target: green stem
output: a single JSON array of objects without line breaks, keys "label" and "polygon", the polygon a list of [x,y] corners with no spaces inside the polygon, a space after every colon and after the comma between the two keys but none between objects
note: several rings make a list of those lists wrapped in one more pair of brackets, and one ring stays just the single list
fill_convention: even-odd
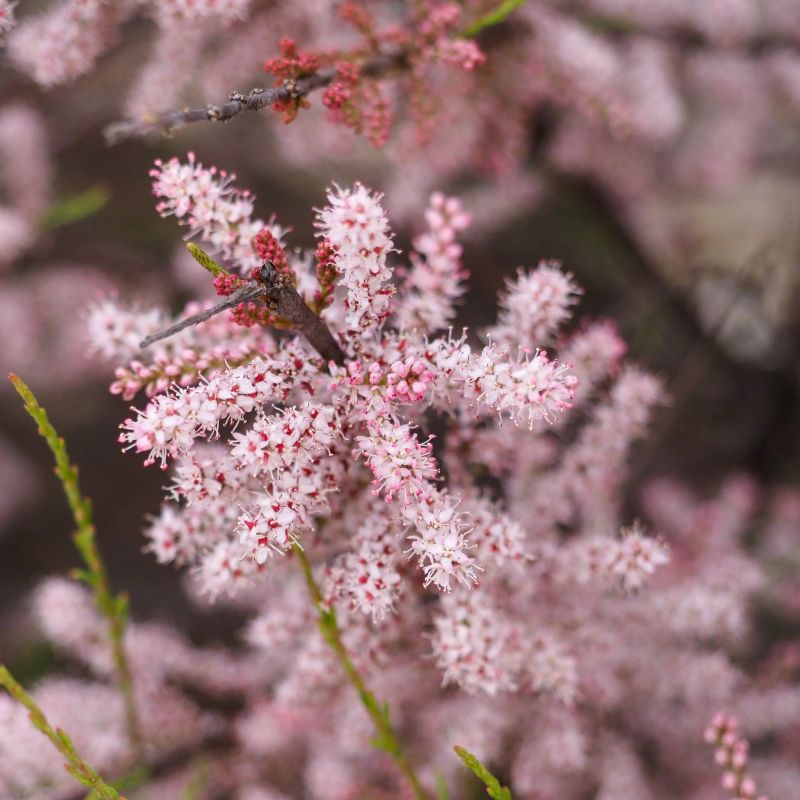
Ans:
[{"label": "green stem", "polygon": [[467,768],[471,770],[485,785],[487,790],[487,794],[494,800],[512,800],[512,796],[510,790],[506,787],[502,786],[497,778],[471,753],[461,746],[456,745],[453,749],[458,756]]},{"label": "green stem", "polygon": [[334,609],[326,607],[321,591],[314,577],[311,565],[305,552],[299,544],[294,544],[293,549],[300,563],[310,595],[318,614],[318,626],[324,638],[336,655],[347,677],[356,690],[362,703],[373,722],[377,735],[372,743],[389,754],[411,785],[417,800],[429,800],[429,796],[423,787],[410,761],[404,752],[391,723],[387,706],[381,704],[367,686],[344,646]]},{"label": "green stem", "polygon": [[15,679],[4,665],[0,665],[0,683],[11,695],[15,699],[28,709],[31,722],[39,730],[48,737],[55,747],[68,761],[64,768],[84,786],[91,788],[94,796],[103,800],[125,800],[115,789],[107,784],[92,767],[79,756],[69,736],[60,728],[53,729],[43,712],[33,699]]},{"label": "green stem", "polygon": [[496,7],[461,31],[461,36],[467,38],[472,38],[485,29],[503,22],[515,10],[526,2],[526,0],[502,0]]},{"label": "green stem", "polygon": [[222,276],[231,275],[207,253],[200,248],[197,244],[191,242],[186,245],[188,251],[197,262],[215,278]]},{"label": "green stem", "polygon": [[71,464],[64,439],[60,437],[48,418],[46,411],[38,402],[30,388],[18,376],[11,374],[9,378],[23,401],[27,412],[38,425],[38,432],[44,438],[54,457],[56,464],[55,472],[61,483],[74,519],[76,529],[73,540],[85,564],[85,569],[75,571],[75,576],[87,584],[92,590],[97,608],[106,617],[118,686],[123,696],[128,734],[136,758],[140,760],[143,752],[143,743],[139,718],[135,702],[132,677],[124,646],[124,636],[128,613],[128,601],[124,594],[115,595],[111,592],[104,563],[97,547],[91,502],[81,495],[78,479],[78,468]]}]

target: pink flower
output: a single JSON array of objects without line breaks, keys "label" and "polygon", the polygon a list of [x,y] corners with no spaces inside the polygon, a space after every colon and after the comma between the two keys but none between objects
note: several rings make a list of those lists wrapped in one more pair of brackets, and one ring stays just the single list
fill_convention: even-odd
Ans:
[{"label": "pink flower", "polygon": [[486,332],[488,337],[497,344],[530,352],[536,348],[549,342],[554,334],[569,317],[580,290],[574,282],[571,275],[562,271],[558,262],[543,260],[535,270],[525,273],[520,270],[516,280],[507,282],[505,294],[499,300],[500,311],[497,324]]},{"label": "pink flower", "polygon": [[372,194],[363,185],[356,183],[350,191],[336,187],[328,193],[328,206],[318,211],[316,225],[319,235],[330,241],[337,253],[337,267],[340,273],[339,283],[348,291],[344,302],[346,322],[349,328],[357,332],[382,322],[389,315],[389,305],[394,289],[388,282],[393,272],[386,264],[387,256],[394,248],[388,229],[388,220],[380,204],[380,196]]},{"label": "pink flower", "polygon": [[456,393],[480,414],[493,412],[517,422],[523,419],[531,429],[537,421],[550,422],[571,406],[576,379],[568,373],[568,366],[549,360],[544,352],[537,350],[531,358],[521,356],[510,359],[497,345],[491,344],[474,356],[469,346],[461,340],[437,340],[433,358],[439,370],[435,379],[439,392],[453,402]]},{"label": "pink flower", "polygon": [[5,33],[12,29],[16,23],[14,15],[14,8],[17,3],[10,0],[0,0],[0,32]]},{"label": "pink flower", "polygon": [[456,312],[456,303],[465,291],[464,280],[467,275],[462,263],[462,248],[455,237],[470,224],[471,218],[463,209],[459,200],[437,192],[431,195],[429,207],[424,216],[430,229],[416,238],[414,242],[416,253],[412,253],[412,266],[404,287],[405,291],[398,299],[395,312],[397,326],[402,330],[417,330],[426,334],[447,327],[452,321]]},{"label": "pink flower", "polygon": [[481,591],[475,591],[468,594],[461,593],[448,596],[442,604],[443,613],[438,614],[435,620],[435,633],[432,640],[433,652],[437,665],[443,671],[443,684],[455,683],[469,693],[480,691],[490,695],[514,690],[517,684],[515,679],[516,659],[512,643],[516,635],[513,625],[495,615],[491,604]]},{"label": "pink flower", "polygon": [[[749,761],[749,742],[740,735],[738,719],[723,712],[717,712],[704,734],[705,741],[715,746],[714,760],[723,769],[722,786],[731,796],[732,800],[753,800],[756,796],[757,790],[756,783],[748,771]],[[760,796],[757,800],[767,800],[766,796]]]},{"label": "pink flower", "polygon": [[264,564],[266,560],[276,554],[283,555],[296,540],[296,532],[303,523],[303,519],[297,505],[288,494],[281,492],[274,496],[269,494],[259,497],[253,510],[244,509],[237,522],[237,530],[241,543],[247,547],[249,552],[258,564]]},{"label": "pink flower", "polygon": [[255,409],[257,405],[280,396],[283,381],[294,374],[294,369],[288,363],[277,360],[257,359],[247,365],[217,374],[205,383],[188,390],[176,389],[153,399],[143,411],[136,410],[136,418],[130,418],[121,425],[123,432],[120,436],[120,441],[135,448],[136,452],[148,452],[147,464],[151,464],[158,460],[164,468],[167,458],[189,449],[198,436],[216,434],[221,422],[241,420],[245,414]]},{"label": "pink flower", "polygon": [[460,68],[468,72],[472,71],[486,62],[486,57],[475,41],[470,39],[458,38],[454,39],[442,39],[438,44],[438,55],[443,62]]},{"label": "pink flower", "polygon": [[339,558],[331,568],[327,577],[326,592],[331,597],[348,599],[354,607],[371,616],[374,621],[379,622],[395,609],[395,604],[402,588],[402,579],[398,569],[400,558],[400,551],[397,538],[380,519],[370,519],[356,534],[351,550]]},{"label": "pink flower", "polygon": [[388,502],[399,495],[404,504],[421,501],[431,495],[434,490],[432,482],[438,473],[435,461],[431,455],[432,445],[428,442],[420,442],[410,425],[400,425],[392,417],[380,417],[376,420],[368,422],[368,435],[356,437],[357,453],[364,458],[374,477],[375,494],[381,493]]},{"label": "pink flower", "polygon": [[[197,161],[193,153],[189,153],[185,164],[174,158],[165,163],[157,159],[151,174],[153,178],[153,193],[161,199],[155,209],[163,216],[175,215],[182,225],[190,227],[189,237],[199,237],[208,244],[213,254],[219,254],[223,259],[234,262],[245,275],[260,263],[252,244],[254,237],[267,225],[261,219],[253,218],[253,196],[250,192],[237,190],[231,186],[236,176],[213,168],[206,168]],[[273,233],[278,239],[283,231],[273,226]]]},{"label": "pink flower", "polygon": [[469,529],[468,518],[461,512],[453,499],[444,495],[433,495],[415,508],[408,508],[404,513],[404,517],[413,527],[413,531],[409,536],[411,555],[416,556],[424,573],[426,586],[432,583],[442,591],[451,592],[453,581],[468,587],[478,581],[477,571],[481,569],[467,551],[473,548],[466,535]]},{"label": "pink flower", "polygon": [[624,588],[628,590],[636,590],[654,573],[657,567],[669,562],[669,552],[665,545],[656,539],[644,537],[640,526],[635,524],[631,528],[622,531],[620,540],[617,544],[616,551],[612,550],[607,555],[608,567],[613,574],[619,577]]}]

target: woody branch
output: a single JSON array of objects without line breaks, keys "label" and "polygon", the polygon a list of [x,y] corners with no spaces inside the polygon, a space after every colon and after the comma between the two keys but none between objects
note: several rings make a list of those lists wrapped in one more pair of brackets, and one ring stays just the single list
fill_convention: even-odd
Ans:
[{"label": "woody branch", "polygon": [[[156,133],[169,134],[189,124],[203,121],[226,122],[246,111],[259,111],[276,103],[300,99],[318,89],[328,86],[336,75],[335,69],[329,67],[297,80],[286,80],[279,87],[251,89],[247,94],[232,92],[227,101],[219,105],[211,104],[201,108],[191,108],[154,115],[149,115],[141,119],[126,119],[110,124],[104,132],[107,143],[112,145],[127,139]],[[394,70],[405,68],[407,55],[402,53],[380,54],[365,61],[361,66],[361,74],[366,77],[382,77]]]}]

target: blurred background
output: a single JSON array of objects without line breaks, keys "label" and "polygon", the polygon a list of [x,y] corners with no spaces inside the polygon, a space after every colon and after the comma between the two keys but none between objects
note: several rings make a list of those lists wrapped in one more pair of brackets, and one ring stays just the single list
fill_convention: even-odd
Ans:
[{"label": "blurred background", "polygon": [[[70,3],[22,2],[0,74],[0,170],[4,206],[0,218],[0,367],[30,383],[68,443],[86,494],[94,499],[100,543],[115,586],[130,593],[134,615],[178,621],[193,637],[225,637],[227,611],[201,623],[181,594],[181,577],[141,552],[143,520],[158,510],[166,475],[121,452],[115,437],[129,405],[107,391],[115,369],[91,351],[84,327],[87,305],[110,292],[133,304],[179,308],[201,293],[204,276],[184,255],[181,229],[155,212],[148,174],[154,159],[195,152],[199,161],[237,173],[236,185],[256,193],[256,214],[290,227],[289,245],[308,248],[314,244],[312,207],[323,205],[326,185],[357,180],[385,191],[401,251],[421,224],[428,184],[460,196],[476,220],[466,236],[464,261],[471,274],[469,292],[457,322],[475,330],[492,322],[497,292],[518,267],[558,258],[585,290],[577,314],[614,319],[630,346],[629,359],[664,377],[671,398],[634,456],[628,516],[636,516],[639,487],[653,476],[677,476],[710,493],[731,472],[746,472],[765,487],[797,483],[800,472],[800,103],[774,88],[776,55],[794,54],[795,42],[770,41],[771,29],[721,34],[717,29],[669,28],[657,22],[630,35],[581,19],[586,40],[558,39],[559,68],[586,77],[587,84],[562,103],[546,90],[520,93],[519,108],[507,99],[502,123],[496,108],[483,111],[484,149],[489,119],[498,127],[493,146],[507,160],[499,166],[463,159],[443,172],[428,167],[453,140],[444,121],[426,148],[374,149],[364,139],[329,125],[317,106],[287,127],[270,111],[241,115],[226,125],[201,123],[175,133],[107,145],[102,131],[111,121],[136,113],[223,100],[227,91],[263,84],[262,59],[276,51],[279,22],[315,44],[324,39],[326,4],[292,15],[286,3],[253,3],[245,21],[165,22],[155,11],[125,12],[91,62],[54,75],[32,56],[30,25],[45,37],[39,18]],[[7,381],[0,385],[0,661],[9,661],[23,678],[38,673],[51,656],[30,633],[24,610],[29,591],[42,576],[67,571],[78,563],[69,535],[72,523],[47,451]],[[668,104],[659,76],[670,78],[681,112],[654,136],[632,125],[621,134],[586,112],[586,92],[619,94],[652,123]],[[524,10],[480,40],[490,58],[512,59],[516,48],[537,55],[516,76],[526,86],[537,60],[556,57],[528,31],[532,12]],[[598,89],[590,55],[601,44],[620,61]],[[461,102],[443,78],[437,101],[446,109]],[[662,73],[654,74],[647,47],[667,48]],[[630,93],[630,77],[643,81],[645,97]],[[514,142],[504,140],[504,123],[514,126]],[[565,4],[551,3],[555,20]]]}]

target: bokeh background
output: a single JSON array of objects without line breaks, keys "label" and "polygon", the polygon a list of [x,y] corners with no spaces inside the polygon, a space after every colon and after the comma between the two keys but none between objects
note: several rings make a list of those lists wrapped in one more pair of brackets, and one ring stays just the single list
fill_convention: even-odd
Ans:
[{"label": "bokeh background", "polygon": [[[628,512],[635,516],[639,487],[651,476],[677,476],[708,492],[731,472],[747,472],[765,487],[800,481],[800,130],[797,111],[789,106],[768,118],[765,136],[779,143],[739,183],[713,190],[669,191],[656,211],[661,230],[674,230],[674,237],[639,235],[611,192],[592,177],[562,169],[550,156],[565,111],[544,102],[524,131],[531,191],[520,192],[514,175],[491,175],[465,166],[441,188],[463,195],[477,222],[464,243],[471,289],[457,322],[473,329],[491,323],[497,292],[519,266],[531,267],[541,258],[558,258],[584,288],[581,313],[616,320],[630,347],[630,358],[665,378],[670,403],[659,411],[650,437],[635,450]],[[224,639],[232,627],[227,612],[197,613],[182,596],[180,574],[157,566],[141,549],[143,520],[158,510],[165,475],[120,450],[115,437],[128,405],[108,392],[114,368],[92,353],[83,329],[86,306],[109,291],[134,304],[158,304],[176,310],[199,291],[204,275],[193,273],[182,253],[181,229],[155,213],[148,172],[154,159],[195,152],[200,161],[237,173],[237,184],[256,193],[258,214],[292,227],[291,246],[313,246],[312,207],[323,204],[326,185],[360,180],[378,189],[396,184],[398,161],[357,138],[347,153],[326,154],[323,135],[317,160],[288,159],[280,142],[294,134],[311,143],[325,122],[318,113],[308,113],[284,131],[269,112],[242,115],[226,125],[197,124],[174,135],[106,144],[102,129],[123,114],[125,89],[135,82],[160,34],[153,20],[137,16],[124,23],[118,41],[89,73],[47,92],[8,61],[0,71],[0,110],[23,108],[40,119],[52,176],[49,201],[33,243],[0,271],[0,370],[21,375],[39,395],[80,466],[83,491],[94,499],[100,542],[115,586],[130,592],[134,615],[175,621],[195,639]],[[7,381],[0,388],[0,659],[9,662],[23,679],[37,675],[53,656],[31,631],[26,614],[28,592],[43,575],[66,572],[78,562],[70,540],[71,521],[46,450]],[[398,203],[397,243],[406,250],[425,204]],[[3,155],[2,170],[24,169],[25,147],[9,147]],[[273,44],[265,41],[263,53],[253,52],[250,86],[263,81],[259,62]],[[21,20],[48,8],[47,2],[23,2],[16,12]],[[185,100],[202,103],[211,99],[200,85],[187,88]],[[386,197],[391,218],[394,200]]]}]

